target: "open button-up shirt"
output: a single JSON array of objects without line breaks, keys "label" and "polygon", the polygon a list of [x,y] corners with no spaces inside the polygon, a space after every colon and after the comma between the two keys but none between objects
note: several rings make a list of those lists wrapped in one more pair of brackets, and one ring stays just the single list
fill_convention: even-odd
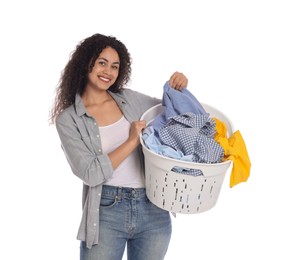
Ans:
[{"label": "open button-up shirt", "polygon": [[[76,94],[75,103],[60,113],[56,120],[56,127],[61,141],[62,147],[73,173],[83,181],[83,192],[82,203],[83,213],[77,236],[78,240],[86,241],[87,248],[91,248],[93,244],[98,244],[99,234],[99,211],[102,188],[102,184],[108,180],[113,174],[113,170],[111,162],[107,154],[103,154],[98,124],[92,116],[87,112],[80,95]],[[108,92],[116,102],[126,119],[130,122],[138,120],[144,112],[153,106],[162,103],[160,99],[154,98],[129,89],[125,89],[118,93]],[[144,167],[143,156],[141,146],[139,146],[140,157],[142,161],[140,170],[144,173]]]}]

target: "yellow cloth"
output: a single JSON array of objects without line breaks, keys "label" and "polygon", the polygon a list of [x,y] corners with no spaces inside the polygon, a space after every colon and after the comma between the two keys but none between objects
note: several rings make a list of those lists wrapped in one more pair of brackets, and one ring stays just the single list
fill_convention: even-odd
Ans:
[{"label": "yellow cloth", "polygon": [[230,160],[234,163],[233,164],[232,171],[230,177],[230,188],[237,184],[241,182],[246,182],[250,174],[251,163],[249,157],[245,143],[243,138],[239,130],[235,131],[228,139],[227,136],[227,128],[225,124],[217,118],[213,118],[216,123],[216,133],[214,139],[221,145],[224,150],[224,156],[223,161]]}]

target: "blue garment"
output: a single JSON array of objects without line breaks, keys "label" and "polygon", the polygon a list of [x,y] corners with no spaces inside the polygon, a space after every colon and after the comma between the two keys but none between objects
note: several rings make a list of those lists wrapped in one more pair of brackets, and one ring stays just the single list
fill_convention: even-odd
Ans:
[{"label": "blue garment", "polygon": [[122,259],[122,257],[127,243],[127,255],[129,260],[148,259],[164,259],[170,240],[172,230],[171,219],[169,212],[156,206],[150,202],[146,195],[145,188],[137,188],[139,189],[117,187],[113,186],[103,185],[100,206],[100,218],[99,222],[100,236],[98,244],[94,245],[90,249],[86,247],[86,242],[82,241],[80,247],[80,260],[99,259],[109,259],[113,260]]},{"label": "blue garment", "polygon": [[224,151],[222,147],[214,140],[214,135],[216,132],[216,125],[214,120],[207,115],[196,115],[192,113],[186,113],[181,115],[175,116],[169,119],[166,125],[159,129],[159,137],[161,141],[164,145],[169,146],[173,148],[178,151],[180,151],[185,155],[192,155],[193,162],[202,163],[217,163],[221,162],[224,155]]},{"label": "blue garment", "polygon": [[[194,162],[199,163],[217,163],[221,162],[224,155],[224,149],[213,139],[216,132],[216,123],[204,109],[198,100],[186,89],[179,91],[174,89],[169,86],[168,82],[165,83],[162,103],[164,110],[161,114],[157,115],[150,125],[143,131],[143,139],[147,147],[157,153],[171,158]],[[196,176],[203,175],[202,171],[197,169],[188,169],[179,167],[175,167],[173,171]]]},{"label": "blue garment", "polygon": [[[174,159],[192,162],[193,160],[193,155],[184,155],[182,151],[173,149],[173,148],[167,145],[163,145],[160,141],[160,140],[155,134],[155,132],[152,126],[148,126],[143,130],[143,134],[142,136],[144,143],[146,147],[158,154],[167,157]],[[201,170],[197,170],[187,169],[179,167],[175,167],[171,170],[175,172],[187,174],[191,173],[191,175],[199,176],[203,174]]]},{"label": "blue garment", "polygon": [[162,99],[162,104],[164,108],[164,112],[156,117],[152,124],[155,130],[156,131],[166,124],[170,118],[174,116],[179,115],[186,113],[191,112],[195,114],[201,114],[205,115],[207,113],[203,107],[193,94],[192,96],[190,91],[186,89],[176,90],[170,87],[167,81],[164,86],[163,98]]},{"label": "blue garment", "polygon": [[169,157],[175,159],[188,161],[192,161],[192,157],[191,155],[187,156],[184,156],[184,155],[181,151],[173,149],[173,148],[167,145],[163,145],[160,141],[160,139],[154,134],[154,130],[152,126],[150,126],[144,129],[142,137],[145,144],[151,151],[153,151],[158,154]]}]

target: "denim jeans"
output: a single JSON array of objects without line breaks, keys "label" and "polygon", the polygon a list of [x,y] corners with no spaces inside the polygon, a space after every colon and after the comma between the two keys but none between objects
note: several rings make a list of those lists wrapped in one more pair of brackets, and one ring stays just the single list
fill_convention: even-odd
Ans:
[{"label": "denim jeans", "polygon": [[159,208],[150,202],[146,195],[145,189],[122,188],[105,185],[103,186],[100,210],[100,228],[99,243],[90,249],[87,248],[85,242],[81,240],[80,251],[80,260],[121,260],[127,245],[127,252],[128,260],[160,260],[164,259],[170,240],[172,231],[171,218],[169,212]]}]

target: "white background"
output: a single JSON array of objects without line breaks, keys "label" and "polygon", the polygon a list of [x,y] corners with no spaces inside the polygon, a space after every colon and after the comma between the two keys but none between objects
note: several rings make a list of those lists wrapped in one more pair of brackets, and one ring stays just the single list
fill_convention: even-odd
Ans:
[{"label": "white background", "polygon": [[198,259],[291,259],[290,244],[290,179],[290,107],[291,67],[291,9],[287,1],[278,0],[210,1],[152,1],[104,1],[22,1],[1,1],[0,8],[1,46],[0,50],[1,88],[1,183],[0,190],[1,210],[0,259],[78,260],[79,242],[75,239],[81,215],[81,193],[82,183],[71,172],[61,149],[55,126],[48,126],[48,115],[61,72],[68,60],[69,56],[79,41],[97,32],[115,36],[127,45],[133,59],[133,71],[131,88],[153,96],[161,97],[163,84],[175,70],[183,72],[189,79],[188,89],[202,102],[210,104],[222,110],[232,121],[236,129],[240,130],[246,143],[252,163],[251,175],[248,181],[229,189],[229,174],[227,175],[216,206],[208,212],[191,215],[178,215],[173,221],[173,234],[166,260],[179,259],[187,260]]}]

